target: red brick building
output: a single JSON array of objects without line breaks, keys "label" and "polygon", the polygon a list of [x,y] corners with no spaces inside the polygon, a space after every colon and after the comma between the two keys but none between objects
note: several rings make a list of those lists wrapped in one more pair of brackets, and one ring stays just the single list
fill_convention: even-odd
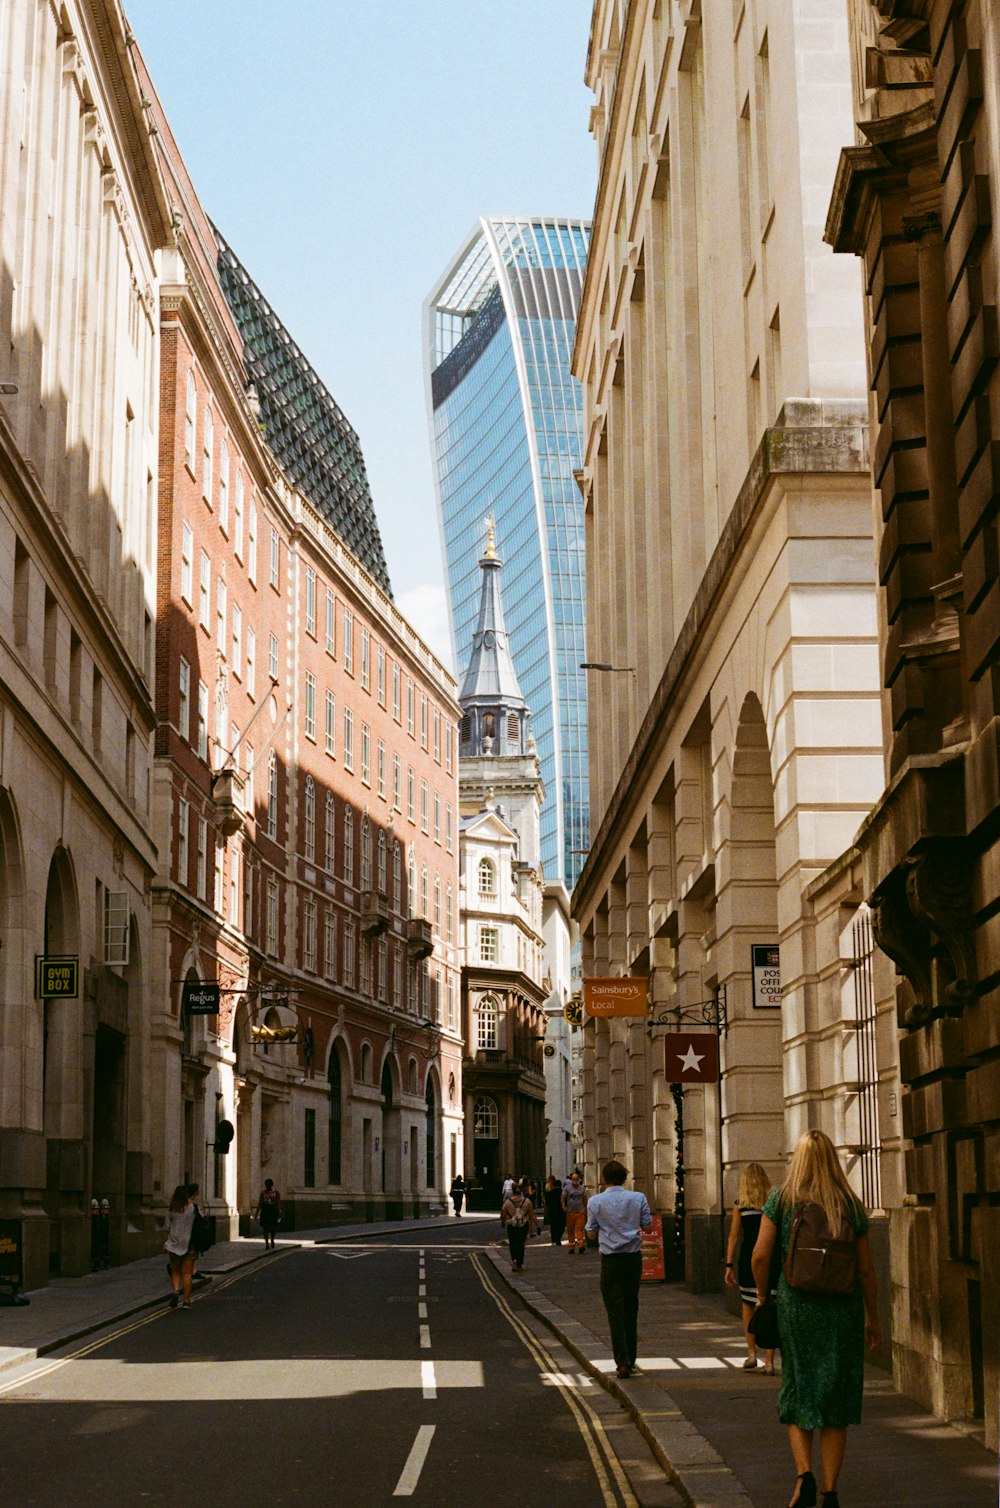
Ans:
[{"label": "red brick building", "polygon": [[[174,212],[176,247],[164,257],[161,297],[159,540],[154,798],[160,866],[154,893],[155,970],[163,986],[153,1020],[156,1191],[166,1199],[180,1178],[198,1179],[221,1220],[248,1217],[265,1176],[283,1192],[286,1228],[328,1222],[331,1205],[372,1217],[413,1213],[439,1202],[461,1164],[461,1040],[458,1013],[457,710],[452,679],[393,606],[357,438],[317,376],[205,216],[158,104],[159,141]],[[218,985],[218,1014],[194,1015],[184,1008],[184,985]],[[227,1156],[212,1151],[220,1121],[236,1133]]]}]

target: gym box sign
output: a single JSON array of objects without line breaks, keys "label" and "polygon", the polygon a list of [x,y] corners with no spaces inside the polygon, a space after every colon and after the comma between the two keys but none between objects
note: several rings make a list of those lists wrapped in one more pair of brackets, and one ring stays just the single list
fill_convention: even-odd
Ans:
[{"label": "gym box sign", "polygon": [[77,998],[79,991],[79,962],[77,956],[67,956],[61,957],[37,955],[35,959],[35,990],[36,998],[41,999]]}]

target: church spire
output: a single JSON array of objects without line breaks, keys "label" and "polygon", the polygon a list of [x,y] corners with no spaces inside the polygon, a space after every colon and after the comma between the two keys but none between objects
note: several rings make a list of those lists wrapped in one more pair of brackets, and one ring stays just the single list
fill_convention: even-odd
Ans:
[{"label": "church spire", "polygon": [[487,532],[486,547],[479,563],[482,573],[482,585],[479,614],[470,659],[459,696],[463,712],[460,746],[461,756],[524,754],[528,752],[529,730],[527,705],[521,691],[511,655],[502,609],[499,578],[503,563],[496,551],[495,523],[492,514],[486,521]]}]

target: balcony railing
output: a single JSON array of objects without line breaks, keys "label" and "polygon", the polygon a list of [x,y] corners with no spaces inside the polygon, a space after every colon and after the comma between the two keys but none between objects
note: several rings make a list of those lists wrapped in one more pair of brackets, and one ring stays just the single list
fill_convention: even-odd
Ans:
[{"label": "balcony railing", "polygon": [[388,930],[390,926],[391,920],[388,897],[379,891],[363,891],[360,900],[360,925],[362,934],[368,937],[376,936]]}]

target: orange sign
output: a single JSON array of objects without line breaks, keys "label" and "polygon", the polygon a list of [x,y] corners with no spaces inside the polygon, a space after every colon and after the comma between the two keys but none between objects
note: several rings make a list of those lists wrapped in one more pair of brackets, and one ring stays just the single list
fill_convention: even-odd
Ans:
[{"label": "orange sign", "polygon": [[648,1012],[648,979],[644,976],[619,978],[593,978],[583,980],[585,1011],[592,1017],[645,1017]]}]

